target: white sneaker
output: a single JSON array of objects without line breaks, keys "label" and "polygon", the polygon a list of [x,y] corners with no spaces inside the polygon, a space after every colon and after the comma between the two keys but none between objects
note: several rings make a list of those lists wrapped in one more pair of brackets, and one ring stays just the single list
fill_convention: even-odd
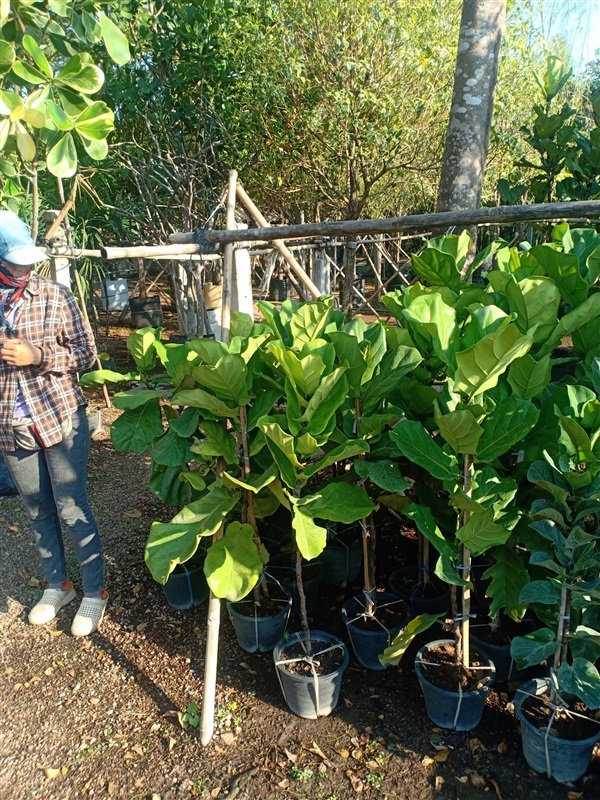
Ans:
[{"label": "white sneaker", "polygon": [[103,597],[84,597],[73,621],[71,631],[73,636],[80,637],[89,635],[97,630],[103,617],[108,601],[108,596]]},{"label": "white sneaker", "polygon": [[72,586],[66,589],[45,589],[40,600],[31,610],[28,617],[29,623],[35,625],[43,625],[54,619],[60,609],[73,600],[76,596],[75,591]]}]

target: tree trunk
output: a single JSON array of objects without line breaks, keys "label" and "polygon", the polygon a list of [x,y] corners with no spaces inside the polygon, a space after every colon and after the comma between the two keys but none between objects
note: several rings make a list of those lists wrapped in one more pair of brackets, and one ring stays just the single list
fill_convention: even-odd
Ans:
[{"label": "tree trunk", "polygon": [[455,71],[453,95],[442,164],[442,169],[436,207],[436,211],[445,211],[477,208],[480,202],[485,164],[490,132],[494,94],[498,71],[500,47],[504,28],[506,11],[506,0],[463,0],[462,12]]}]

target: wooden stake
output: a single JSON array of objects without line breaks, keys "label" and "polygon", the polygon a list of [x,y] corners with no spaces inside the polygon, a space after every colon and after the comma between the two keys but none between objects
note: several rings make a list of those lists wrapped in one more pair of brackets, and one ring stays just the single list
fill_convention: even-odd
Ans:
[{"label": "wooden stake", "polygon": [[[306,287],[313,298],[318,299],[321,293],[288,248],[280,238],[271,238],[273,245],[283,257],[290,268],[301,282]],[[257,207],[242,187],[238,183],[237,190],[237,195],[241,202],[257,224],[265,226],[269,224]],[[245,241],[248,241],[248,230],[247,232]]]},{"label": "wooden stake", "polygon": [[[84,296],[80,278],[78,271],[75,268],[73,271],[79,295],[81,299],[81,307],[82,313],[86,321],[91,329]],[[105,401],[107,408],[112,408],[112,405],[106,384],[103,384],[102,388]],[[98,356],[96,356],[96,364],[99,369],[103,368],[100,360]]]},{"label": "wooden stake", "polygon": [[[462,587],[462,617],[461,621],[462,637],[462,659],[465,669],[469,669],[470,665],[470,623],[471,601],[471,591],[469,587]],[[466,496],[471,498],[472,484],[472,456],[465,454],[464,458],[463,483],[463,489]],[[463,577],[467,580],[471,581],[471,554],[469,548],[463,545],[462,552]],[[464,510],[461,515],[461,526],[466,524],[470,516],[470,512]]]},{"label": "wooden stake", "polygon": [[[201,743],[204,747],[209,744],[214,732],[214,715],[217,669],[218,655],[218,645],[220,622],[220,600],[211,591],[209,595],[204,681],[201,716]],[[234,256],[233,245],[229,244],[225,249],[224,278],[222,305],[222,340],[228,344],[230,332],[230,308],[231,284]],[[227,228],[231,230],[235,229],[235,205],[237,174],[234,170],[229,173],[229,184],[227,202]],[[213,537],[214,542],[223,536],[223,524],[220,529]]]}]

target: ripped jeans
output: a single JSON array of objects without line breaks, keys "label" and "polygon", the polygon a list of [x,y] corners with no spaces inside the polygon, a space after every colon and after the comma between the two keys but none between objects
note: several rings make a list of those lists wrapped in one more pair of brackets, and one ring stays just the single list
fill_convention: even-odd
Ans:
[{"label": "ripped jeans", "polygon": [[87,467],[90,444],[89,429],[85,406],[80,406],[72,416],[72,430],[60,443],[35,451],[20,449],[4,452],[4,458],[24,503],[32,525],[44,572],[49,584],[54,587],[68,579],[61,525],[61,520],[69,531],[80,569],[84,592],[88,594],[96,594],[104,588],[101,545],[99,531],[87,499]]}]

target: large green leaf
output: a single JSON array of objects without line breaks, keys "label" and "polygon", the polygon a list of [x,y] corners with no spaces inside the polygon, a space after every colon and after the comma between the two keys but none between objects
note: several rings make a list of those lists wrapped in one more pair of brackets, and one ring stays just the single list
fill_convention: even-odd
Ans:
[{"label": "large green leaf", "polygon": [[559,606],[561,598],[561,588],[555,583],[548,580],[536,580],[530,582],[522,588],[520,596],[521,603],[528,605],[534,603]]},{"label": "large green leaf", "polygon": [[429,283],[433,285],[439,285],[446,286],[454,290],[459,287],[461,277],[460,272],[455,259],[451,254],[445,253],[432,247],[427,247],[419,255],[411,254],[411,263],[413,271]]},{"label": "large green leaf", "polygon": [[590,321],[597,320],[600,315],[600,293],[594,293],[588,297],[576,308],[564,315],[557,324],[548,339],[546,343],[538,354],[539,357],[549,354],[555,347],[559,345],[563,338],[573,333]]},{"label": "large green leaf", "polygon": [[88,63],[84,64],[81,55],[75,55],[63,67],[55,78],[55,82],[59,85],[63,85],[83,94],[93,94],[100,90],[104,82],[104,75],[101,69],[92,63]]},{"label": "large green leaf", "polygon": [[338,367],[331,373],[323,378],[319,386],[311,398],[303,415],[302,419],[307,422],[307,430],[311,435],[316,436],[325,430],[338,409],[345,401],[348,390],[348,384],[345,374],[345,367]]},{"label": "large green leaf", "polygon": [[510,321],[510,316],[496,305],[487,305],[475,308],[471,312],[470,317],[462,332],[461,341],[461,345],[463,349],[473,346],[485,336],[507,325]]},{"label": "large green leaf", "polygon": [[[164,467],[153,462],[152,467],[152,471],[149,483],[150,490],[166,505],[176,507],[180,507],[189,503],[192,497],[192,483],[181,479],[183,472],[181,465],[173,467]],[[201,492],[205,487],[203,480],[198,488]]]},{"label": "large green leaf", "polygon": [[554,655],[556,648],[555,635],[553,631],[547,628],[543,628],[522,637],[515,637],[512,642],[511,647],[511,655],[520,670],[543,663],[550,657]]},{"label": "large green leaf", "polygon": [[116,408],[125,410],[126,409],[133,410],[145,405],[149,402],[154,400],[159,401],[166,392],[148,389],[132,389],[125,391],[119,392],[113,396],[113,402]]},{"label": "large green leaf", "polygon": [[498,512],[506,507],[514,497],[517,491],[517,483],[510,477],[500,477],[492,467],[486,466],[481,469],[475,469],[472,479],[471,495],[472,499],[484,508],[493,508]]},{"label": "large green leaf", "polygon": [[238,405],[245,405],[251,401],[247,386],[247,368],[244,359],[238,355],[227,354],[220,359],[215,366],[205,365],[195,367],[192,372],[193,379],[203,388],[213,392],[219,398],[228,402],[234,402]]},{"label": "large green leaf", "polygon": [[183,508],[170,522],[175,523],[200,523],[200,536],[214,535],[229,512],[235,507],[241,496],[240,492],[232,492],[221,486],[216,486],[208,491],[203,497]]},{"label": "large green leaf", "polygon": [[202,421],[199,423],[203,433],[203,438],[192,446],[192,451],[199,454],[204,458],[210,459],[216,457],[223,457],[228,464],[232,464],[236,463],[238,457],[236,440],[232,434],[226,430],[220,422]]},{"label": "large green leaf", "polygon": [[26,34],[22,41],[24,49],[31,55],[37,67],[44,76],[51,79],[53,77],[53,73],[49,63],[45,55],[34,38],[30,35]]},{"label": "large green leaf", "polygon": [[139,454],[145,452],[153,443],[154,438],[162,434],[162,419],[158,400],[152,400],[136,410],[126,410],[111,424],[111,439],[115,449],[121,452],[134,452]]},{"label": "large green leaf", "polygon": [[278,423],[269,421],[269,417],[265,417],[259,423],[259,427],[266,437],[267,445],[279,469],[281,477],[290,488],[295,489],[301,468],[294,449],[294,437],[284,431]]},{"label": "large green leaf", "polygon": [[293,510],[292,527],[294,531],[296,543],[303,558],[309,561],[317,557],[321,554],[325,547],[327,539],[327,529],[320,526],[315,523],[313,518],[300,507],[294,506]]},{"label": "large green leaf", "polygon": [[524,334],[535,326],[536,328],[533,338],[534,342],[544,342],[555,326],[561,300],[560,292],[555,284],[550,278],[542,277],[532,277],[517,281],[513,278],[508,281],[504,291],[508,301],[510,311],[515,314],[516,324]]},{"label": "large green leaf", "polygon": [[367,443],[362,440],[345,441],[340,445],[327,453],[322,459],[305,467],[304,472],[307,478],[324,469],[334,463],[351,458],[360,454],[369,452],[369,447]]},{"label": "large green leaf", "polygon": [[258,548],[253,539],[253,531],[252,526],[235,521],[228,525],[222,538],[212,543],[207,552],[204,567],[204,571],[209,587],[215,596],[233,602],[241,600],[253,589],[262,574],[263,562]]},{"label": "large green leaf", "polygon": [[549,355],[541,358],[537,362],[529,353],[517,359],[510,365],[507,379],[515,395],[519,398],[526,400],[540,395],[549,383],[551,378],[551,360]]},{"label": "large green leaf", "polygon": [[311,341],[320,337],[329,320],[332,306],[321,302],[309,302],[302,304],[292,315],[290,321],[290,330],[294,338],[294,343],[302,343]]},{"label": "large green leaf", "polygon": [[105,45],[108,52],[113,61],[120,65],[126,64],[130,59],[129,45],[126,37],[113,21],[103,13],[99,12],[98,16]]},{"label": "large green leaf", "polygon": [[272,464],[264,473],[250,475],[245,480],[225,472],[223,474],[223,485],[229,488],[241,488],[256,494],[266,487],[276,479],[278,473],[276,464]]},{"label": "large green leaf", "polygon": [[368,415],[379,406],[389,399],[390,394],[397,390],[407,374],[414,370],[422,362],[422,357],[417,349],[413,347],[400,346],[395,350],[386,354],[380,363],[376,374],[363,386],[363,410]]},{"label": "large green leaf", "polygon": [[154,579],[161,584],[165,584],[170,574],[177,564],[184,563],[192,557],[197,549],[200,537],[199,533],[200,527],[199,523],[163,523],[153,522],[145,550],[145,562]]},{"label": "large green leaf", "polygon": [[594,664],[583,658],[575,658],[572,665],[565,663],[561,664],[558,673],[558,679],[561,689],[568,694],[578,697],[592,710],[600,708],[600,674]]},{"label": "large green leaf", "polygon": [[100,386],[109,383],[120,383],[132,380],[139,376],[134,373],[129,373],[125,374],[106,369],[100,369],[84,373],[79,380],[79,385],[85,387]]},{"label": "large green leaf", "polygon": [[177,406],[187,406],[204,409],[217,417],[239,419],[239,406],[232,407],[208,392],[202,389],[189,389],[177,392],[172,399],[172,405]]},{"label": "large green leaf", "polygon": [[559,290],[563,300],[572,307],[576,307],[586,299],[589,289],[587,284],[581,275],[579,267],[579,261],[576,255],[572,253],[566,253],[556,250],[554,245],[544,244],[530,249],[528,253],[540,263],[546,273],[552,278]]},{"label": "large green leaf", "polygon": [[422,614],[409,621],[405,627],[401,630],[392,642],[379,656],[379,660],[383,666],[389,665],[396,666],[401,660],[409,646],[417,635],[427,630],[439,619],[444,616],[445,612],[437,614]]},{"label": "large green leaf", "polygon": [[406,508],[403,513],[415,522],[420,533],[442,554],[449,558],[453,558],[457,551],[454,543],[446,539],[435,522],[430,508],[413,503]]},{"label": "large green leaf", "polygon": [[75,144],[71,133],[67,132],[49,151],[46,158],[48,169],[53,175],[60,178],[64,178],[73,176],[77,170],[77,166],[78,162]]},{"label": "large green leaf", "polygon": [[493,551],[494,564],[484,572],[482,579],[490,581],[485,596],[491,599],[489,614],[494,618],[501,610],[509,617],[516,621],[522,618],[526,610],[526,605],[520,598],[521,591],[530,579],[521,557],[510,547],[500,546]]},{"label": "large green leaf", "polygon": [[341,331],[335,331],[328,334],[331,341],[336,351],[337,357],[340,363],[346,367],[346,376],[352,396],[357,397],[360,395],[360,391],[362,379],[367,367],[367,363],[362,353],[359,341],[356,337]]},{"label": "large green leaf", "polygon": [[148,327],[132,332],[127,338],[127,347],[139,370],[142,374],[150,372],[156,366],[156,342],[160,340],[160,330]]},{"label": "large green leaf", "polygon": [[174,431],[170,429],[154,443],[152,454],[154,460],[157,464],[174,467],[184,465],[192,459],[190,448],[191,440],[185,439],[181,437]]},{"label": "large green leaf", "polygon": [[484,430],[469,410],[461,410],[443,414],[439,413],[439,406],[436,401],[435,421],[442,436],[455,452],[465,454],[474,454]]},{"label": "large green leaf", "polygon": [[486,336],[480,342],[461,352],[456,353],[457,368],[454,382],[455,390],[474,398],[487,390],[496,386],[500,377],[514,360],[521,357],[527,353],[531,347],[533,330],[523,336],[513,323]]},{"label": "large green leaf", "polygon": [[197,432],[200,416],[198,411],[193,408],[186,408],[179,416],[170,420],[170,428],[176,432],[179,437],[188,438]]},{"label": "large green leaf", "polygon": [[575,458],[578,463],[591,463],[595,460],[590,439],[583,427],[575,420],[568,416],[559,415],[559,422],[562,431],[561,440],[562,444],[566,446],[567,452]]},{"label": "large green leaf", "polygon": [[376,461],[364,461],[356,460],[354,463],[354,469],[359,476],[369,478],[374,484],[388,492],[394,492],[403,491],[411,486],[411,482],[406,480],[402,475],[398,467],[394,462],[382,460]]},{"label": "large green leaf", "polygon": [[362,487],[346,483],[330,483],[311,495],[304,496],[298,503],[298,507],[305,510],[312,517],[336,522],[351,523],[368,516],[377,509],[366,492]]},{"label": "large green leaf", "polygon": [[11,43],[4,40],[0,40],[0,74],[5,74],[10,71],[15,61],[15,52],[14,47]]},{"label": "large green leaf", "polygon": [[417,464],[429,472],[432,476],[444,481],[458,481],[459,475],[456,459],[441,449],[421,423],[408,420],[401,420],[390,433],[390,437],[399,450],[401,455]]},{"label": "large green leaf", "polygon": [[457,530],[456,537],[475,555],[479,555],[492,547],[505,544],[511,533],[494,522],[495,513],[493,508],[471,515],[466,523]]},{"label": "large green leaf", "polygon": [[517,397],[511,397],[496,406],[483,422],[483,433],[479,441],[476,452],[476,460],[482,462],[491,462],[510,450],[512,446],[521,441],[535,425],[539,417],[539,411],[529,400],[522,400]]},{"label": "large green leaf", "polygon": [[426,295],[422,295],[412,302],[408,308],[403,311],[403,315],[408,322],[411,332],[426,334],[431,343],[431,347],[436,356],[447,365],[452,365],[454,361],[454,355],[458,338],[458,331],[455,310],[443,300],[439,292]]},{"label": "large green leaf", "polygon": [[96,101],[88,106],[74,121],[74,125],[78,133],[85,137],[86,139],[100,141],[105,139],[114,128],[114,115],[111,109],[103,101]]}]

